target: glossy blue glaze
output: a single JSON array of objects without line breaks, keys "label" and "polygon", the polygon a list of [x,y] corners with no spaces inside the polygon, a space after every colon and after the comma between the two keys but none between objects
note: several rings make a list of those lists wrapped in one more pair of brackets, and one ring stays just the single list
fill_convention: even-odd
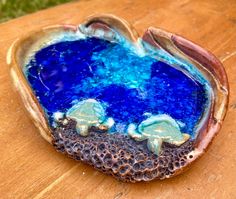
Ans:
[{"label": "glossy blue glaze", "polygon": [[167,114],[186,125],[181,130],[192,135],[194,134],[194,127],[202,115],[208,100],[205,87],[200,83],[190,78],[179,70],[163,62],[150,57],[137,55],[134,51],[124,45],[95,38],[88,38],[72,41],[64,41],[53,44],[38,51],[31,59],[26,67],[26,75],[35,93],[46,112],[52,125],[52,114],[56,112],[65,112],[79,101],[90,98],[98,100],[106,110],[107,117],[112,117],[116,123],[111,131],[126,132],[128,124],[133,123],[138,124],[144,120],[148,114]]}]

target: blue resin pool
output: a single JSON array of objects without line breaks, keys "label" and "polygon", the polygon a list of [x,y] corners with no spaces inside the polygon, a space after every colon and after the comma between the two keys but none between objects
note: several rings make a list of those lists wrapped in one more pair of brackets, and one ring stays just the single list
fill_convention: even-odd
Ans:
[{"label": "blue resin pool", "polygon": [[150,115],[166,113],[176,120],[186,124],[182,128],[182,132],[194,135],[194,128],[204,112],[204,108],[207,102],[206,91],[204,85],[190,78],[179,70],[163,62],[147,56],[140,56],[130,49],[121,44],[111,42],[96,38],[88,38],[72,41],[62,41],[44,48],[36,52],[26,67],[26,75],[36,95],[46,112],[52,125],[53,120],[52,115],[56,112],[65,112],[75,104],[85,99],[92,98],[100,102],[106,111],[107,117],[112,117],[116,123],[110,132],[126,132],[127,124],[134,123],[138,124]]}]

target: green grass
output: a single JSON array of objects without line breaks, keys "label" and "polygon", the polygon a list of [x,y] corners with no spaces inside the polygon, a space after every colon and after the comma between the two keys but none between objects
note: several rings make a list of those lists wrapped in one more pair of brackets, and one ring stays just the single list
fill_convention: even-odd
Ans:
[{"label": "green grass", "polygon": [[43,9],[54,6],[59,4],[69,2],[73,0],[0,0],[0,22],[3,22],[8,20],[14,18],[30,13]]}]

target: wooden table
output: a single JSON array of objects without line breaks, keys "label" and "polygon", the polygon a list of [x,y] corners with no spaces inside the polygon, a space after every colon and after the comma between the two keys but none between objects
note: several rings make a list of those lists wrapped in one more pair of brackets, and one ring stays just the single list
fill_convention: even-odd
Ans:
[{"label": "wooden table", "polygon": [[[144,0],[128,1],[122,0],[117,1],[109,0],[94,0],[92,1],[81,1],[67,4],[16,19],[0,25],[0,129],[0,198],[28,198],[32,199],[47,198],[53,199],[70,198],[76,199],[93,198],[105,198],[124,199],[133,198],[137,199],[148,198],[192,198],[236,198],[236,0],[211,0],[207,1],[195,0]],[[166,180],[132,184],[119,182],[111,177],[96,171],[91,167],[74,161],[57,152],[41,137],[32,123],[20,100],[18,94],[13,90],[6,59],[7,50],[15,39],[34,29],[54,24],[77,24],[88,15],[101,12],[112,13],[125,19],[131,23],[141,35],[147,27],[152,26],[159,27],[180,34],[212,51],[223,63],[228,74],[231,91],[229,109],[222,129],[205,155],[193,165],[191,169],[182,175]]]}]

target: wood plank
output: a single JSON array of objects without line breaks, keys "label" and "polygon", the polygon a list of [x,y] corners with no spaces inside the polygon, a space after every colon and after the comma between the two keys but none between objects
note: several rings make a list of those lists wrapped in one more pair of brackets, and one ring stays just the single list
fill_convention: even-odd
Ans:
[{"label": "wood plank", "polygon": [[[37,199],[46,198],[99,198],[125,198],[200,198],[236,198],[236,152],[235,148],[236,138],[235,133],[236,119],[236,36],[236,0],[210,0],[206,1],[196,0],[138,0],[134,1],[126,0],[115,1],[109,0],[95,0],[91,1],[81,1],[67,4],[50,9],[42,11],[7,22],[0,25],[0,122],[0,152],[1,156],[0,173],[0,198],[33,198]],[[162,181],[154,181],[147,183],[139,183],[133,184],[120,182],[95,170],[91,167],[82,163],[78,163],[56,152],[39,134],[29,118],[23,106],[17,93],[13,91],[9,73],[9,69],[6,63],[6,54],[13,41],[29,31],[42,27],[55,24],[77,24],[88,15],[102,12],[111,13],[126,19],[136,28],[141,36],[148,26],[159,27],[180,34],[210,50],[223,61],[228,75],[231,91],[229,109],[222,129],[205,155],[193,165],[191,169],[182,175]]]}]

